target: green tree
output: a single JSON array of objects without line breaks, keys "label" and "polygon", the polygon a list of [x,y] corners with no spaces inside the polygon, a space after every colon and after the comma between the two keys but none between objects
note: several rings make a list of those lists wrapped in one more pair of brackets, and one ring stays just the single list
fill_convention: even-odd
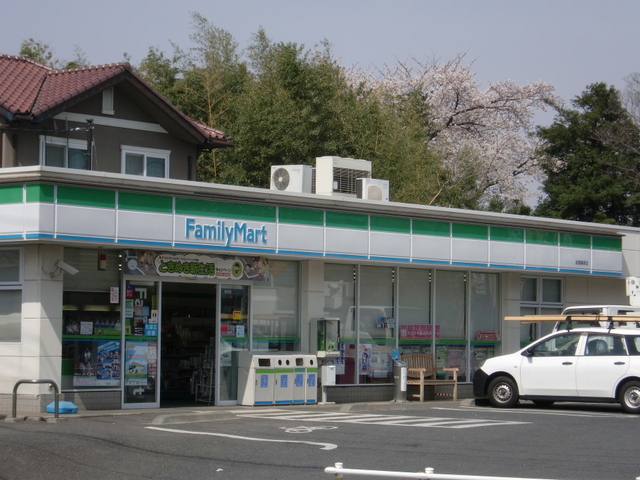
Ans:
[{"label": "green tree", "polygon": [[637,130],[628,113],[622,105],[619,91],[602,83],[588,85],[586,92],[572,101],[573,109],[560,107],[552,126],[538,129],[538,134],[544,142],[542,167],[546,177],[543,188],[547,196],[536,208],[536,215],[580,221],[640,226],[640,203],[638,199],[638,187],[625,166],[635,165],[636,177],[640,166],[638,153],[621,143],[609,141],[622,131]]},{"label": "green tree", "polygon": [[72,60],[66,61],[55,58],[53,49],[46,43],[30,38],[27,40],[22,41],[19,55],[30,59],[47,66],[54,68],[62,68],[66,69],[87,67],[89,63],[86,53],[78,46],[74,46],[74,56]]},{"label": "green tree", "polygon": [[53,51],[49,45],[31,38],[27,40],[22,41],[19,53],[19,55],[30,59],[36,62],[52,67],[56,67],[58,61],[54,59],[54,55]]},{"label": "green tree", "polygon": [[329,45],[325,42],[322,49],[314,52],[294,43],[273,43],[262,29],[255,36],[248,52],[252,78],[234,104],[237,117],[231,127],[235,140],[234,152],[221,152],[225,156],[232,156],[234,160],[227,163],[236,165],[237,183],[268,188],[270,166],[276,164],[313,164],[315,157],[326,155],[349,156],[369,159],[378,126],[375,107],[364,96],[360,96],[348,85],[341,68],[332,57]]}]

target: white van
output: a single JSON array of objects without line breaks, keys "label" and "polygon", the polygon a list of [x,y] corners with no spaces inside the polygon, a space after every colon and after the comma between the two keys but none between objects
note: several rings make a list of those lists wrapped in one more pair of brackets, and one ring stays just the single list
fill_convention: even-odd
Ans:
[{"label": "white van", "polygon": [[547,406],[557,401],[602,402],[619,402],[624,412],[640,414],[640,333],[639,329],[590,327],[553,332],[515,353],[487,359],[473,375],[473,393],[478,400],[488,398],[492,406],[510,408],[515,406],[519,400],[530,400],[540,406]]}]

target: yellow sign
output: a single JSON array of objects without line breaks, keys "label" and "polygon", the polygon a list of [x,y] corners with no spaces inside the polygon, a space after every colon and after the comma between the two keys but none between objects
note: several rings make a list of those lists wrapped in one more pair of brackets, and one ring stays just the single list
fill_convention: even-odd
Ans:
[{"label": "yellow sign", "polygon": [[242,312],[243,311],[233,311],[232,315],[232,319],[235,320],[242,320],[243,317]]}]

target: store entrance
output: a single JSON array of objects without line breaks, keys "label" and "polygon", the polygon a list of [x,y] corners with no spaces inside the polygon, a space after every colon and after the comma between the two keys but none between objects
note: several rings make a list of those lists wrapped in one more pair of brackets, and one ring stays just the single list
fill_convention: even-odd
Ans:
[{"label": "store entrance", "polygon": [[177,283],[162,282],[161,334],[161,363],[160,406],[165,407],[196,404],[196,388],[199,388],[198,397],[207,399],[209,403],[214,403],[214,356],[216,337],[216,316],[217,312],[216,299],[218,286],[213,284]]}]

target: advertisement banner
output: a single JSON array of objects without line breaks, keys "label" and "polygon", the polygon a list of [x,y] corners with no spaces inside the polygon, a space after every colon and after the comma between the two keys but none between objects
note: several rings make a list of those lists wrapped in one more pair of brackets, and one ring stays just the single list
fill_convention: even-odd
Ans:
[{"label": "advertisement banner", "polygon": [[269,279],[269,264],[267,259],[262,257],[233,257],[215,256],[203,254],[142,251],[128,250],[124,262],[124,273],[128,275],[137,275],[171,277],[190,277],[226,280],[244,280],[265,281]]}]

